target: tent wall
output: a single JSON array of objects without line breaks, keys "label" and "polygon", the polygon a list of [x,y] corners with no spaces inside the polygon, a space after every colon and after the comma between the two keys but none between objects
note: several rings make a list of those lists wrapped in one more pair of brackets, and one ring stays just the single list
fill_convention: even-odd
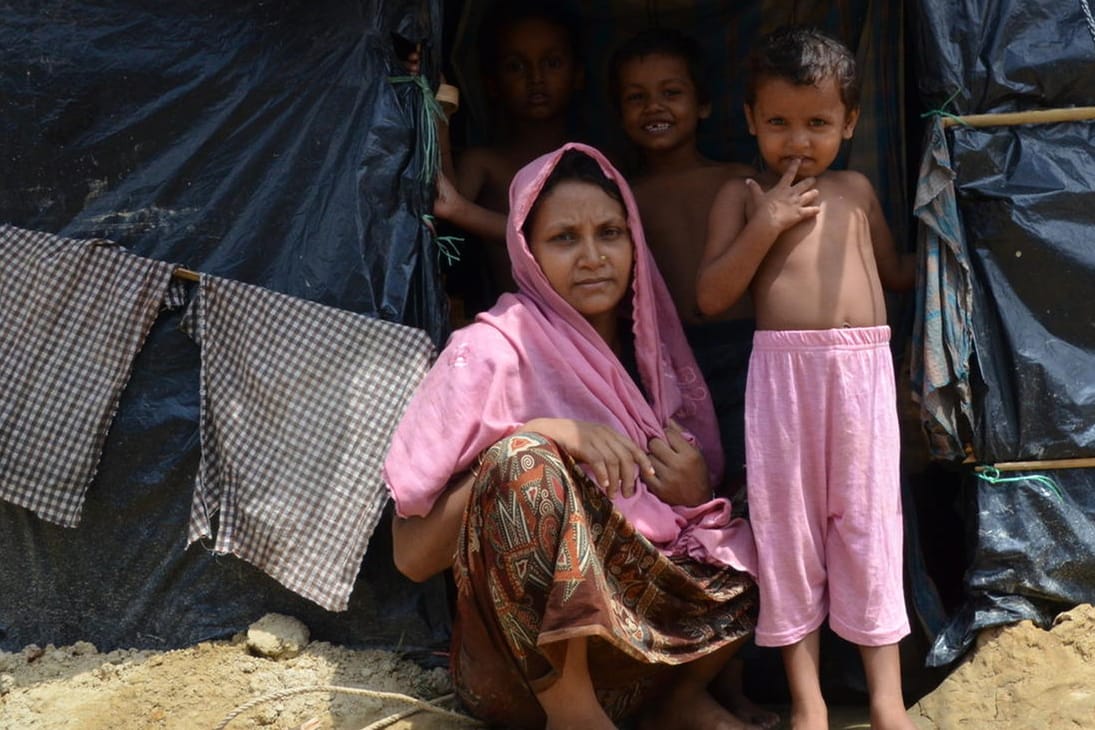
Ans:
[{"label": "tent wall", "polygon": [[[440,342],[447,327],[447,304],[438,282],[436,254],[420,218],[426,204],[416,126],[422,93],[412,84],[392,84],[387,77],[401,72],[391,51],[393,33],[437,47],[440,36],[439,2],[300,0],[270,2],[49,0],[6,4],[0,27],[0,156],[4,163],[0,215],[5,223],[77,237],[109,237],[140,255],[426,329]],[[312,627],[315,636],[356,644],[426,646],[445,640],[448,628],[443,586],[436,582],[417,587],[394,573],[385,531],[376,533],[347,613],[330,613],[289,592],[247,564],[184,544],[198,456],[198,349],[177,329],[178,314],[164,314],[153,329],[126,388],[78,529],[56,527],[15,506],[0,503],[0,649],[88,640],[104,650],[122,646],[173,647],[231,634],[270,610],[297,615]]]},{"label": "tent wall", "polygon": [[[972,128],[953,125],[946,134],[959,220],[947,224],[964,236],[972,299],[968,437],[977,460],[986,463],[1095,457],[1095,344],[1091,300],[1095,269],[1095,209],[1094,120],[1043,125]],[[969,599],[937,641],[929,660],[937,665],[952,661],[970,644],[977,629],[1028,618],[1046,624],[1058,611],[1095,598],[1095,469],[1035,470],[1004,475],[1019,479],[992,483],[971,474],[968,480],[974,548],[966,580]],[[913,36],[921,97],[928,108],[959,115],[1092,105],[1095,101],[1095,24],[1088,0],[1065,3],[1033,3],[1005,0],[954,3],[946,0],[919,0]]]}]

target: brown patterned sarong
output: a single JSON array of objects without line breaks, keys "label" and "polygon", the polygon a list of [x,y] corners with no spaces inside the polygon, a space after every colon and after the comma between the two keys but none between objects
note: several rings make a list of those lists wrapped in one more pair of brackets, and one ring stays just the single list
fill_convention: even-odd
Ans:
[{"label": "brown patterned sarong", "polygon": [[666,557],[615,510],[611,502],[574,461],[549,440],[535,433],[518,433],[497,443],[483,455],[459,540],[454,571],[458,597],[451,658],[455,686],[468,711],[490,724],[508,728],[544,728],[545,717],[534,693],[550,686],[563,666],[567,639],[589,636],[588,662],[599,700],[615,722],[635,712],[654,680],[669,667],[697,659],[753,632],[758,598],[754,581],[747,574],[686,559]]}]

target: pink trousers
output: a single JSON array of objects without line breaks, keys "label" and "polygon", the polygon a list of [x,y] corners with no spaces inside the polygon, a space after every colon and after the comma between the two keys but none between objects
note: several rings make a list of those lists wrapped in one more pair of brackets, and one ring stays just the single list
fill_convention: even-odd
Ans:
[{"label": "pink trousers", "polygon": [[765,647],[794,644],[820,627],[827,617],[834,632],[857,645],[878,646],[895,643],[909,632],[903,589],[903,534],[899,466],[900,447],[889,326],[808,331],[757,331],[750,362],[746,398],[746,444],[749,514],[757,544],[760,598],[756,643]]}]

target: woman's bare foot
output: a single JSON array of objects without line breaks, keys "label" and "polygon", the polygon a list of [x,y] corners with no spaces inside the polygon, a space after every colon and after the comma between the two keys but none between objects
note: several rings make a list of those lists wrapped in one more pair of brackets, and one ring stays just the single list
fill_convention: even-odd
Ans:
[{"label": "woman's bare foot", "polygon": [[679,692],[671,692],[654,707],[649,708],[639,721],[638,726],[639,730],[761,730],[760,726],[743,721],[729,712],[705,689],[686,696]]},{"label": "woman's bare foot", "polygon": [[763,730],[772,730],[778,727],[781,721],[780,715],[755,703],[742,692],[732,696],[720,698],[721,703],[736,717],[743,721]]},{"label": "woman's bare foot", "polygon": [[742,722],[766,730],[771,730],[779,726],[781,719],[778,713],[770,711],[753,702],[745,693],[743,687],[743,662],[737,656],[729,661],[709,687],[714,698]]}]

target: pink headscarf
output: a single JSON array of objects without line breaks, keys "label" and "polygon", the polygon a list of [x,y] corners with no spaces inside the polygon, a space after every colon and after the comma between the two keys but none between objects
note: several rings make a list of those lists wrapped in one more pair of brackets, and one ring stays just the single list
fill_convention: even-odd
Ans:
[{"label": "pink headscarf", "polygon": [[[426,516],[452,477],[470,469],[482,451],[536,417],[570,418],[610,425],[644,448],[651,438],[663,438],[669,417],[679,422],[703,453],[714,483],[722,474],[723,460],[711,399],[688,345],[668,291],[646,247],[637,207],[626,181],[597,149],[571,142],[521,168],[511,184],[507,247],[519,293],[502,295],[494,307],[454,334],[412,399],[395,434],[383,470],[399,516]],[[650,402],[600,335],[551,286],[530,251],[521,230],[533,204],[562,154],[570,148],[588,154],[621,189],[634,250],[631,303],[635,351],[640,375]],[[745,521],[731,518],[729,502],[720,498],[692,508],[665,504],[638,479],[633,497],[617,497],[614,504],[635,527],[663,551],[754,572],[755,556],[751,533]]]}]

